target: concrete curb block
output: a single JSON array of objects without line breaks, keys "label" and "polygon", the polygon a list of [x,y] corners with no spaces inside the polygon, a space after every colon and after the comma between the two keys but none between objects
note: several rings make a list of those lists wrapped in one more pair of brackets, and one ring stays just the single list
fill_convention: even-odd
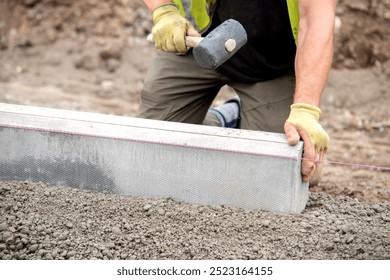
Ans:
[{"label": "concrete curb block", "polygon": [[109,192],[115,194],[157,198],[164,198],[168,197],[185,202],[210,205],[223,205],[248,209],[262,209],[280,213],[298,213],[304,209],[308,198],[308,184],[301,181],[300,171],[303,142],[291,147],[283,134],[221,128],[108,115],[0,103],[0,180],[42,181],[54,185]]}]

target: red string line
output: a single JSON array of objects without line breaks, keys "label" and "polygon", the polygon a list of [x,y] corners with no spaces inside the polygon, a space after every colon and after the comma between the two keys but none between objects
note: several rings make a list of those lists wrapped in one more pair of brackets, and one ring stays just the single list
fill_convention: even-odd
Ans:
[{"label": "red string line", "polygon": [[362,164],[348,162],[344,162],[328,160],[316,160],[305,158],[299,158],[302,160],[313,161],[316,163],[332,164],[336,165],[340,165],[358,167],[372,169],[385,170],[389,170],[390,172],[390,167],[380,166],[376,165]]}]

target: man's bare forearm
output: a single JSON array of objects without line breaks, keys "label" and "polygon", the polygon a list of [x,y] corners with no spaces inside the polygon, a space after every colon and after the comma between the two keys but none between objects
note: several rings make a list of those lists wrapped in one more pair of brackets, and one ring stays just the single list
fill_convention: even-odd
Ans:
[{"label": "man's bare forearm", "polygon": [[299,0],[300,20],[298,38],[297,52],[295,61],[296,87],[294,103],[304,103],[316,106],[319,106],[322,93],[324,89],[328,78],[333,56],[333,41],[334,19],[336,0],[321,0],[317,1],[305,0]]},{"label": "man's bare forearm", "polygon": [[170,0],[143,0],[143,1],[149,10],[150,11],[152,12],[153,11],[158,7],[165,4],[172,4],[172,1]]}]

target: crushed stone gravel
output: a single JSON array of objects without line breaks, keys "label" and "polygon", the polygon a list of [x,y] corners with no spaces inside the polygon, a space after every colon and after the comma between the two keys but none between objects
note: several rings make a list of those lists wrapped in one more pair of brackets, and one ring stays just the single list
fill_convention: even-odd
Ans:
[{"label": "crushed stone gravel", "polygon": [[172,260],[201,259],[337,259],[390,259],[390,204],[361,202],[347,197],[335,198],[323,193],[311,193],[306,209],[300,214],[279,215],[259,210],[247,211],[237,208],[197,205],[175,201],[169,198],[162,199],[139,198],[94,192],[78,189],[55,187],[42,183],[9,181],[0,183],[0,259],[24,259],[28,260],[41,259],[54,260],[71,259],[81,260],[88,259],[144,259]]}]

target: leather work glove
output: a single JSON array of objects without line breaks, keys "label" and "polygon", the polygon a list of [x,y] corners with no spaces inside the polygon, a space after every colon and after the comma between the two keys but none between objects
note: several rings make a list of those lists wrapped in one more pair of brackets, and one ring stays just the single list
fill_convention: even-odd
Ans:
[{"label": "leather work glove", "polygon": [[157,7],[152,13],[154,25],[153,30],[152,28],[153,39],[156,48],[158,48],[166,52],[172,52],[184,54],[187,53],[187,47],[185,41],[185,37],[188,31],[191,32],[197,32],[188,20],[183,17],[179,12],[175,4],[167,4]]},{"label": "leather work glove", "polygon": [[296,145],[301,138],[304,142],[304,153],[301,171],[304,181],[310,181],[314,174],[317,168],[319,163],[318,161],[322,161],[326,152],[330,140],[328,135],[319,123],[318,123],[321,111],[318,107],[312,105],[301,103],[298,103],[291,105],[291,111],[289,117],[286,121],[284,128],[286,134],[290,145]]}]

